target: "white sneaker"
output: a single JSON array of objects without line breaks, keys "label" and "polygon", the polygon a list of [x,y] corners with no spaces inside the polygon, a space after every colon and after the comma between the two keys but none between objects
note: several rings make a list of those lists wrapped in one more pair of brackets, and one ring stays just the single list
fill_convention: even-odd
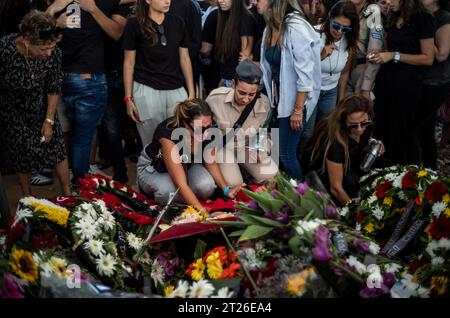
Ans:
[{"label": "white sneaker", "polygon": [[53,179],[38,173],[34,173],[36,174],[32,174],[31,181],[31,185],[39,186],[43,186],[52,184],[53,183]]},{"label": "white sneaker", "polygon": [[107,177],[111,177],[105,173],[95,164],[91,165],[90,164],[89,173],[90,174],[97,174]]}]

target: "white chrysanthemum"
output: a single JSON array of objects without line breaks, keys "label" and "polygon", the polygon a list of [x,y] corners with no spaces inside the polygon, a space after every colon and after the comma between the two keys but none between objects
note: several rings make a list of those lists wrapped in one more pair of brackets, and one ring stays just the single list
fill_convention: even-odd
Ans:
[{"label": "white chrysanthemum", "polygon": [[444,210],[446,209],[447,205],[445,202],[440,201],[433,204],[432,209],[431,215],[435,217],[439,217]]},{"label": "white chrysanthemum", "polygon": [[129,245],[131,247],[136,250],[139,250],[144,244],[144,240],[136,236],[135,234],[131,233],[127,233],[126,238]]},{"label": "white chrysanthemum", "polygon": [[214,291],[215,290],[213,285],[206,280],[201,280],[197,282],[194,282],[190,289],[189,296],[189,298],[208,298]]},{"label": "white chrysanthemum", "polygon": [[98,234],[98,230],[95,224],[86,219],[82,219],[77,222],[76,222],[74,226],[75,228],[75,232],[79,235],[82,240],[89,240],[96,236]]},{"label": "white chrysanthemum", "polygon": [[109,277],[113,275],[115,270],[116,261],[112,255],[110,254],[106,254],[99,257],[96,261],[97,265],[97,269],[100,274]]},{"label": "white chrysanthemum", "polygon": [[80,214],[82,210],[83,211],[83,215],[82,218],[88,217],[92,220],[94,221],[98,218],[97,213],[97,212],[91,203],[84,203],[80,205],[81,209]]},{"label": "white chrysanthemum", "polygon": [[434,251],[438,248],[439,248],[438,243],[437,241],[433,240],[427,246],[425,250],[431,257],[434,257],[435,255]]},{"label": "white chrysanthemum", "polygon": [[364,264],[357,260],[357,258],[352,255],[346,260],[348,264],[348,265],[354,268],[358,274],[363,275],[367,270],[366,266]]},{"label": "white chrysanthemum", "polygon": [[404,192],[403,191],[399,191],[397,194],[399,199],[402,200],[406,200],[406,197]]},{"label": "white chrysanthemum", "polygon": [[33,217],[33,212],[30,208],[26,207],[25,208],[19,209],[16,212],[15,219],[12,226],[13,227],[17,224],[23,220],[27,220],[29,218]]},{"label": "white chrysanthemum", "polygon": [[377,199],[377,197],[373,195],[371,196],[367,199],[367,203],[370,205],[376,201]]},{"label": "white chrysanthemum", "polygon": [[303,220],[298,221],[298,225],[296,228],[297,233],[300,235],[302,235],[306,233],[313,232],[316,228],[322,224],[323,224],[327,223],[323,220],[315,219],[317,220],[305,221],[301,221]]},{"label": "white chrysanthemum", "polygon": [[384,216],[384,211],[377,205],[372,211],[373,216],[378,220],[381,220]]},{"label": "white chrysanthemum", "polygon": [[399,271],[402,267],[401,265],[394,263],[387,263],[389,264],[385,264],[384,267],[385,272],[389,273],[393,273],[394,274]]},{"label": "white chrysanthemum", "polygon": [[181,281],[178,281],[177,287],[172,293],[167,296],[169,298],[185,298],[187,295],[189,288],[189,283],[186,281]]},{"label": "white chrysanthemum", "polygon": [[397,175],[398,174],[392,173],[388,173],[385,175],[385,179],[392,182],[396,179]]},{"label": "white chrysanthemum", "polygon": [[265,263],[257,258],[255,249],[251,248],[246,248],[241,251],[243,257],[242,258],[243,266],[251,270],[254,269],[263,268],[265,265]]},{"label": "white chrysanthemum", "polygon": [[48,262],[43,262],[45,263],[40,264],[40,275],[49,278],[53,273],[53,269],[52,265]]},{"label": "white chrysanthemum", "polygon": [[100,209],[101,213],[105,213],[109,212],[106,205],[104,201],[100,199],[97,199],[96,198],[95,203]]},{"label": "white chrysanthemum", "polygon": [[360,232],[361,230],[361,224],[359,223],[357,223],[355,229],[355,230]]},{"label": "white chrysanthemum", "polygon": [[212,297],[210,298],[232,298],[234,293],[233,291],[229,291],[229,289],[228,287],[224,287],[218,290],[217,295],[210,296]]},{"label": "white chrysanthemum", "polygon": [[349,212],[349,208],[345,206],[346,207],[340,208],[337,209],[337,210],[340,216],[341,215],[343,217],[345,217]]},{"label": "white chrysanthemum", "polygon": [[139,257],[139,262],[145,264],[149,265],[151,264],[151,260],[150,256],[148,252],[144,252],[140,258]]},{"label": "white chrysanthemum", "polygon": [[150,275],[154,282],[155,286],[159,285],[158,284],[158,283],[162,285],[164,284],[165,274],[163,266],[155,259],[153,262],[152,266],[151,275]]},{"label": "white chrysanthemum", "polygon": [[402,189],[402,182],[403,178],[406,174],[406,172],[398,174],[397,175],[395,179],[394,179],[392,183],[393,183],[393,187],[400,189]]},{"label": "white chrysanthemum", "polygon": [[84,244],[84,247],[90,251],[94,256],[99,256],[106,252],[105,251],[103,247],[103,242],[104,241],[91,239],[92,240],[90,240]]},{"label": "white chrysanthemum", "polygon": [[448,250],[450,249],[450,241],[449,239],[441,238],[441,239],[437,241],[437,247],[442,248]]},{"label": "white chrysanthemum", "polygon": [[294,187],[298,186],[298,184],[296,180],[294,179],[290,179],[289,181],[292,186]]},{"label": "white chrysanthemum", "polygon": [[432,259],[431,261],[432,265],[437,266],[438,266],[444,263],[444,258],[440,257],[441,256],[437,256],[433,258]]},{"label": "white chrysanthemum", "polygon": [[378,255],[378,254],[380,250],[380,249],[379,245],[373,242],[370,242],[369,245],[369,251],[374,255]]},{"label": "white chrysanthemum", "polygon": [[113,215],[108,211],[104,212],[102,212],[102,227],[106,230],[113,230],[116,225],[115,219]]}]

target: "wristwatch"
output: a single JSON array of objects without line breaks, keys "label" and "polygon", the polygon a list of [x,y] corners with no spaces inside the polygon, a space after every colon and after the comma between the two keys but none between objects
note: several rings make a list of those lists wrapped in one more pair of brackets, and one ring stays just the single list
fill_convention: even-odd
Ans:
[{"label": "wristwatch", "polygon": [[399,52],[395,52],[394,58],[393,62],[394,60],[394,63],[398,63],[400,60],[400,54]]}]

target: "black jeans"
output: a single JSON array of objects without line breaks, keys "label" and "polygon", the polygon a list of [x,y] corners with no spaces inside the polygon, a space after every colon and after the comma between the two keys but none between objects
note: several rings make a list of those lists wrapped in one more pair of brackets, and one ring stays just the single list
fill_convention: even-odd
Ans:
[{"label": "black jeans", "polygon": [[122,117],[126,116],[126,107],[123,101],[124,96],[123,75],[122,70],[107,73],[108,95],[107,104],[103,118],[98,133],[100,148],[104,148],[102,152],[106,154],[106,157],[110,162],[114,170],[114,174],[113,179],[120,182],[128,182],[127,170],[124,158],[122,140]]},{"label": "black jeans", "polygon": [[436,170],[437,168],[437,155],[438,157],[437,145],[435,137],[435,127],[438,109],[442,105],[450,90],[450,83],[438,86],[424,85],[422,99],[416,121],[416,125],[417,129],[415,139],[418,149],[420,149],[422,164],[426,167]]}]

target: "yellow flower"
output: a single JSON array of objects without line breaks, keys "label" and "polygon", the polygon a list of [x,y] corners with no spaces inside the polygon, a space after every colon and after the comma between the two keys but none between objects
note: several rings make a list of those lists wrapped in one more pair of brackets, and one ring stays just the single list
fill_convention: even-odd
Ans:
[{"label": "yellow flower", "polygon": [[214,252],[209,255],[206,260],[207,266],[207,270],[208,276],[212,279],[218,279],[221,275],[223,271],[223,267],[221,262],[220,260],[220,256],[219,252]]},{"label": "yellow flower", "polygon": [[445,216],[450,217],[450,208],[446,208],[444,212]]},{"label": "yellow flower", "polygon": [[38,269],[36,264],[31,253],[27,251],[23,250],[18,250],[14,249],[11,254],[11,259],[10,264],[13,272],[22,278],[32,283],[35,283],[38,277]]},{"label": "yellow flower", "polygon": [[446,294],[447,290],[448,278],[444,276],[432,276],[431,279],[431,289],[437,292],[438,295],[442,295]]},{"label": "yellow flower", "polygon": [[420,170],[417,174],[418,177],[426,177],[428,174],[428,172],[424,170]]},{"label": "yellow flower", "polygon": [[306,281],[302,274],[298,273],[299,274],[294,274],[289,276],[288,279],[287,288],[288,292],[289,292],[295,295],[300,296],[305,292],[306,288]]},{"label": "yellow flower", "polygon": [[175,288],[175,286],[173,285],[169,285],[165,287],[164,290],[165,297],[167,297],[171,294],[172,294]]},{"label": "yellow flower", "polygon": [[54,271],[58,276],[62,277],[66,277],[69,274],[67,270],[67,263],[65,259],[63,259],[55,257],[51,257],[50,261],[50,265],[52,266],[53,273]]},{"label": "yellow flower", "polygon": [[449,194],[445,194],[442,198],[442,201],[446,203],[450,203],[450,196]]},{"label": "yellow flower", "polygon": [[393,200],[391,196],[386,196],[383,201],[384,204],[388,206],[391,206],[393,202]]},{"label": "yellow flower", "polygon": [[66,209],[61,207],[47,205],[43,204],[38,201],[34,201],[31,205],[35,213],[39,212],[44,213],[43,217],[64,227],[67,227],[67,221],[69,217],[70,212]]},{"label": "yellow flower", "polygon": [[364,228],[364,230],[368,233],[372,233],[374,231],[374,227],[372,223],[368,223]]},{"label": "yellow flower", "polygon": [[198,212],[193,206],[189,205],[186,209],[184,209],[183,213],[188,214],[198,214]]},{"label": "yellow flower", "polygon": [[205,264],[204,265],[202,258],[198,259],[192,264],[193,266],[193,268],[191,274],[191,278],[194,280],[198,281],[203,279],[204,278]]}]

